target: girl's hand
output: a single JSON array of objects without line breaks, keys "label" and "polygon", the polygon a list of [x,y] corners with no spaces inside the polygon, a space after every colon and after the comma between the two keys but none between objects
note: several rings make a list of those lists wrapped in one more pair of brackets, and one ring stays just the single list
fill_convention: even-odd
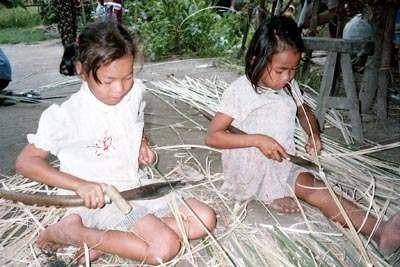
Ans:
[{"label": "girl's hand", "polygon": [[289,157],[284,148],[274,139],[268,136],[264,135],[256,135],[256,146],[267,158],[281,162],[283,160],[281,159],[285,159],[289,158]]},{"label": "girl's hand", "polygon": [[306,152],[311,155],[315,152],[319,155],[321,150],[322,150],[322,145],[321,141],[320,136],[319,134],[313,134],[314,140],[313,140],[312,136],[309,136],[307,144],[305,146]]},{"label": "girl's hand", "polygon": [[84,201],[85,206],[90,209],[102,208],[105,205],[103,189],[102,190],[102,185],[98,183],[85,181],[86,182],[81,183],[76,191],[76,194],[80,196]]},{"label": "girl's hand", "polygon": [[139,165],[150,165],[154,162],[156,157],[154,152],[150,147],[148,144],[146,139],[143,139],[141,145],[139,152]]}]

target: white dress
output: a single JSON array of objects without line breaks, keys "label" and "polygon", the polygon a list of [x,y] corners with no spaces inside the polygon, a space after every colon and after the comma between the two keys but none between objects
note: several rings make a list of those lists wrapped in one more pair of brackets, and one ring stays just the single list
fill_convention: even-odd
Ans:
[{"label": "white dress", "polygon": [[[232,125],[250,134],[264,134],[273,138],[283,146],[288,153],[295,154],[294,136],[297,106],[302,105],[303,101],[297,82],[293,80],[290,84],[294,98],[284,89],[280,90],[264,89],[260,93],[256,93],[248,79],[243,75],[231,84],[224,93],[218,111],[233,118]],[[272,200],[286,196],[292,196],[289,187],[294,190],[294,184],[299,172],[306,172],[306,169],[297,166],[286,160],[280,162],[268,159],[255,147],[250,148],[224,149],[222,153],[223,170],[225,179],[222,190],[237,200],[255,199],[270,203]]]},{"label": "white dress", "polygon": [[[42,113],[36,134],[27,134],[28,142],[58,157],[60,164],[60,171],[79,177],[86,180],[114,185],[120,191],[140,186],[141,180],[138,163],[139,150],[143,131],[145,102],[143,100],[144,84],[139,80],[135,80],[133,87],[129,93],[116,105],[107,105],[98,100],[90,91],[86,82],[83,82],[81,88],[66,101],[60,105],[53,104]],[[85,225],[89,227],[95,227],[101,229],[108,229],[113,228],[124,229],[121,224],[122,214],[114,205],[107,205],[101,209],[72,208],[68,210],[67,214],[76,213],[81,216]],[[167,201],[162,198],[157,200],[141,201],[134,201],[134,207],[143,207],[137,210],[137,215],[132,215],[136,221],[150,211],[158,212],[161,217],[167,210]],[[74,192],[62,189],[58,189],[58,194],[74,194]]]}]

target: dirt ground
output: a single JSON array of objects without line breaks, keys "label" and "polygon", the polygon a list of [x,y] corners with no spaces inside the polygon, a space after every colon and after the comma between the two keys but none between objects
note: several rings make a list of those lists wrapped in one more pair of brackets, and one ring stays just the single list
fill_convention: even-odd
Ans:
[{"label": "dirt ground", "polygon": [[[62,51],[61,44],[57,39],[30,45],[19,44],[15,45],[5,45],[1,47],[10,59],[13,70],[13,80],[7,89],[19,93],[38,89],[43,97],[52,96],[68,96],[75,92],[79,89],[79,83],[69,82],[72,78],[63,76],[58,73],[58,66]],[[187,115],[203,125],[203,129],[194,129],[193,125],[158,98],[150,94],[145,95],[147,103],[145,128],[153,143],[159,146],[179,144],[203,144],[204,130],[207,125],[207,121],[198,112],[184,105],[180,106],[181,110]],[[63,102],[65,98],[48,100],[38,104],[19,103],[13,106],[6,107],[0,106],[0,173],[4,175],[14,175],[14,162],[19,152],[27,143],[26,134],[35,132],[41,112],[51,104]],[[186,76],[208,78],[216,76],[229,83],[236,79],[240,75],[237,71],[228,70],[220,66],[210,59],[190,59],[184,60],[172,59],[164,62],[144,64],[142,69],[137,73],[137,77],[147,82],[167,79],[172,76],[182,78]],[[389,139],[400,134],[400,123],[398,117],[385,122],[377,122],[372,118],[365,125],[365,136],[373,141],[378,142]],[[174,167],[179,160],[179,156],[166,152],[160,152],[160,168],[166,171]],[[400,163],[400,149],[397,148],[375,154],[376,156]],[[265,216],[260,215],[258,205],[253,203],[249,208],[249,220],[256,222],[266,222]],[[206,151],[199,151],[198,156],[203,162],[208,155],[214,160],[212,167],[217,171],[221,170],[219,156]],[[301,215],[283,215],[280,220],[290,224],[301,220]],[[55,86],[55,82],[68,82],[67,85]],[[170,127],[174,123],[179,123],[174,127]]]}]

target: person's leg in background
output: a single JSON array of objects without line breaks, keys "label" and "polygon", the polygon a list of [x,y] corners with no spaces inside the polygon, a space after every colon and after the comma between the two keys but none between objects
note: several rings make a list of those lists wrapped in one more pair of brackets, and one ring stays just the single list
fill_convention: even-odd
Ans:
[{"label": "person's leg in background", "polygon": [[75,75],[75,69],[73,68],[73,64],[68,64],[69,61],[73,60],[74,54],[75,56],[74,47],[77,36],[76,9],[76,4],[79,3],[75,0],[54,0],[57,10],[57,25],[60,35],[64,49],[63,56],[60,65],[59,70],[61,74],[69,76]]}]

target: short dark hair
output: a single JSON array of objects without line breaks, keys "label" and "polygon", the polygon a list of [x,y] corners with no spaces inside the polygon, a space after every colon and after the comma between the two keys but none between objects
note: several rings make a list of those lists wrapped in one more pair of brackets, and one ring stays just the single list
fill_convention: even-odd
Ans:
[{"label": "short dark hair", "polygon": [[293,19],[285,16],[272,16],[269,21],[263,21],[257,29],[253,36],[245,57],[245,74],[256,90],[259,81],[266,67],[271,61],[273,55],[290,49],[294,49],[301,53],[305,51],[304,44],[301,35],[301,31]]},{"label": "short dark hair", "polygon": [[87,25],[79,35],[74,49],[75,53],[74,60],[70,63],[75,64],[78,60],[82,65],[82,73],[87,75],[92,74],[94,79],[97,83],[101,83],[97,76],[97,72],[100,67],[107,64],[128,54],[135,58],[137,50],[134,39],[126,29],[112,20],[106,20],[102,19]]}]

